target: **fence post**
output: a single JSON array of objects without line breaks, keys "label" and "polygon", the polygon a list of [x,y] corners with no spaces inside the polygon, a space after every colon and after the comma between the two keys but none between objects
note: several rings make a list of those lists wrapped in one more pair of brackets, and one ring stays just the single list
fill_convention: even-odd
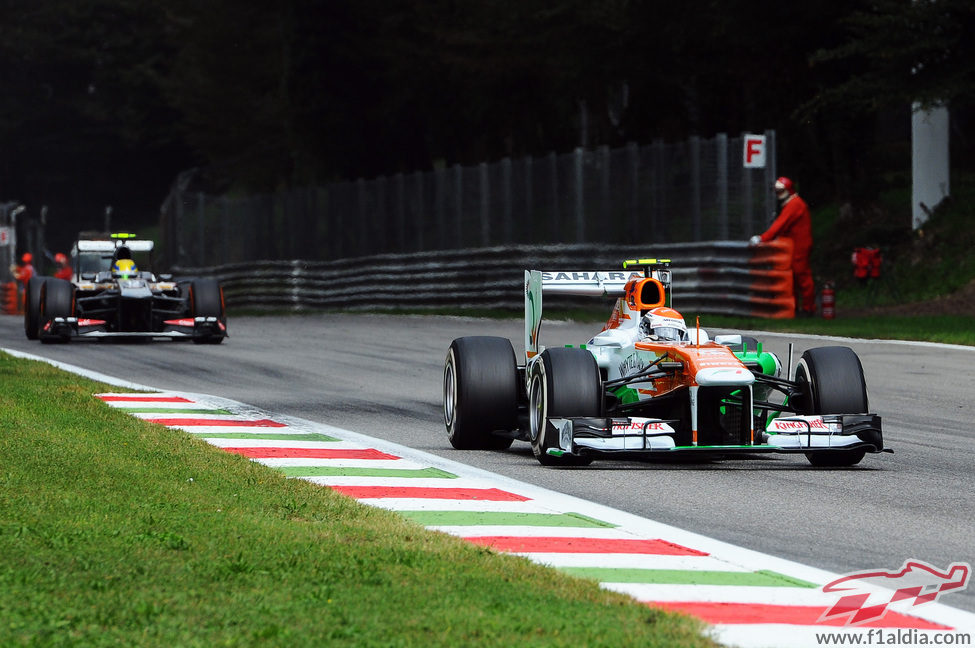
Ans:
[{"label": "fence post", "polygon": [[601,225],[611,231],[614,241],[619,239],[619,232],[620,226],[618,220],[613,218],[612,209],[612,197],[610,191],[610,176],[611,172],[610,163],[610,151],[609,146],[603,145],[598,148],[598,161],[600,188],[600,204],[597,212],[602,222]]},{"label": "fence post", "polygon": [[[742,171],[741,192],[741,200],[743,211],[743,220],[748,223],[748,230],[744,234],[748,236],[764,231],[764,218],[760,221],[756,218],[752,187],[752,176],[749,169],[743,167]],[[745,140],[745,133],[739,139],[743,147]]]},{"label": "fence post", "polygon": [[[397,172],[394,176],[395,205],[394,209],[395,215],[395,247],[387,251],[400,253],[405,252],[405,243],[406,239],[405,226],[406,199],[405,182],[405,178],[403,172]],[[385,223],[379,222],[377,229],[385,226]]]},{"label": "fence post", "polygon": [[222,258],[223,263],[227,263],[235,261],[237,259],[231,259],[230,248],[229,217],[228,200],[226,196],[219,197],[219,220],[220,226],[219,228],[223,251]]},{"label": "fence post", "polygon": [[692,194],[691,198],[692,224],[692,228],[694,240],[701,240],[702,236],[701,215],[701,154],[700,137],[696,135],[692,135],[689,139],[689,145],[691,161],[691,188]]},{"label": "fence post", "polygon": [[481,225],[481,244],[485,246],[489,246],[491,241],[490,219],[490,215],[489,211],[490,207],[489,193],[490,187],[488,173],[488,167],[486,162],[481,162],[479,166],[480,217]]},{"label": "fence post", "polygon": [[424,248],[424,226],[426,216],[424,212],[424,190],[423,174],[419,171],[415,171],[413,175],[416,194],[416,206],[414,222],[416,230],[416,250],[421,252]]},{"label": "fence post", "polygon": [[584,187],[584,149],[581,147],[577,147],[574,152],[573,162],[574,172],[574,183],[575,187],[574,196],[575,236],[576,242],[585,242],[585,221],[584,200],[585,196]]},{"label": "fence post", "polygon": [[464,248],[462,220],[463,220],[463,172],[462,168],[459,164],[455,164],[453,168],[455,199],[455,207],[456,239],[455,246],[458,248]]},{"label": "fence post", "polygon": [[717,163],[717,193],[719,228],[719,238],[726,241],[729,237],[728,193],[729,189],[728,182],[728,139],[726,133],[718,133],[715,139]]},{"label": "fence post", "polygon": [[524,162],[525,186],[525,197],[524,232],[527,240],[523,242],[534,242],[536,233],[534,225],[535,219],[533,196],[533,158],[530,156],[526,156]]},{"label": "fence post", "polygon": [[656,236],[658,232],[663,240],[655,238],[654,243],[669,242],[668,221],[665,214],[666,204],[666,186],[663,181],[665,166],[665,153],[664,144],[661,139],[654,139],[651,144],[652,156],[652,171],[653,205],[650,231]]},{"label": "fence post", "polygon": [[366,204],[366,199],[365,180],[361,177],[356,180],[357,198],[358,225],[359,233],[358,239],[355,243],[353,253],[357,256],[364,254],[363,247],[367,238],[368,228],[368,222]]},{"label": "fence post", "polygon": [[763,188],[765,199],[765,210],[766,216],[777,210],[776,198],[772,189],[777,176],[776,159],[776,130],[766,130],[766,150],[765,185]]},{"label": "fence post", "polygon": [[503,219],[502,230],[502,243],[510,243],[512,239],[512,165],[510,157],[506,157],[501,160],[502,182]]},{"label": "fence post", "polygon": [[447,249],[446,236],[445,201],[445,168],[438,164],[434,169],[434,208],[437,240],[436,245],[437,249]]},{"label": "fence post", "polygon": [[205,213],[205,195],[202,191],[197,193],[197,221],[198,243],[197,250],[196,265],[203,265],[204,250],[206,249],[205,240],[204,211]]},{"label": "fence post", "polygon": [[368,183],[375,187],[375,196],[376,210],[375,225],[372,229],[372,241],[367,246],[368,250],[363,250],[364,255],[374,252],[384,252],[390,250],[390,243],[388,237],[392,229],[387,213],[387,192],[389,180],[386,176],[380,176]]},{"label": "fence post", "polygon": [[637,236],[639,215],[639,148],[635,142],[630,142],[626,144],[627,160],[629,171],[629,194],[625,240],[631,240]]},{"label": "fence post", "polygon": [[[550,227],[545,227],[546,231],[554,234],[553,240],[558,242],[560,233],[560,216],[558,170],[558,162],[556,154],[553,150],[547,156],[550,174],[550,203],[552,207],[549,216],[551,220]],[[548,241],[548,237],[546,237],[546,242]]]}]

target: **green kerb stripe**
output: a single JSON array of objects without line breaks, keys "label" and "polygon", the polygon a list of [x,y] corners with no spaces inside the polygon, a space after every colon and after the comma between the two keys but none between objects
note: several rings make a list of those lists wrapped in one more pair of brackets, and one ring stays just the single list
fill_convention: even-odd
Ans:
[{"label": "green kerb stripe", "polygon": [[400,514],[424,526],[475,526],[479,525],[502,526],[565,527],[592,527],[613,528],[615,525],[575,513],[530,513],[478,511],[400,511]]},{"label": "green kerb stripe", "polygon": [[639,583],[652,584],[713,585],[817,588],[817,585],[774,572],[765,570],[751,572],[637,569],[586,567],[564,567],[559,570],[578,577],[594,579],[601,582]]},{"label": "green kerb stripe", "polygon": [[246,440],[265,440],[298,441],[335,442],[340,440],[323,434],[312,433],[304,434],[260,433],[235,432],[213,433],[192,429],[185,430],[192,434],[209,438],[237,439]]},{"label": "green kerb stripe", "polygon": [[434,468],[411,469],[348,467],[308,466],[298,466],[294,467],[283,467],[276,469],[290,477],[341,476],[423,478],[454,479],[458,477],[454,474]]},{"label": "green kerb stripe", "polygon": [[219,415],[232,415],[233,412],[222,409],[195,409],[179,408],[157,407],[153,408],[141,407],[127,407],[123,408],[118,408],[125,412],[136,413],[155,413],[178,414],[196,414]]}]

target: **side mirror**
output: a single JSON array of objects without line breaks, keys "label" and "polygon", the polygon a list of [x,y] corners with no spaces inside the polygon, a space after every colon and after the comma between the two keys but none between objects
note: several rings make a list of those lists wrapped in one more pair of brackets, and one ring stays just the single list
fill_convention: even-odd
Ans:
[{"label": "side mirror", "polygon": [[728,346],[738,346],[742,345],[742,336],[739,334],[731,334],[727,335],[719,335],[715,336],[714,341],[718,344]]},{"label": "side mirror", "polygon": [[167,282],[172,280],[173,279],[173,275],[168,273],[166,273],[158,275],[158,277],[161,281],[165,281]]},{"label": "side mirror", "polygon": [[86,281],[95,281],[96,277],[96,273],[92,273],[88,272],[87,273],[83,273],[81,274],[81,278]]}]

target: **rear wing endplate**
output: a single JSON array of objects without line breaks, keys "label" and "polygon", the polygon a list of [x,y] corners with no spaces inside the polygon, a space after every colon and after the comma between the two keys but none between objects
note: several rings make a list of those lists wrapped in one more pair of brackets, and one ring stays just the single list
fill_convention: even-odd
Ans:
[{"label": "rear wing endplate", "polygon": [[668,291],[671,283],[671,275],[669,270],[662,267],[646,267],[642,265],[632,269],[601,271],[543,271],[535,270],[525,271],[525,342],[526,358],[531,358],[543,350],[538,341],[542,315],[542,292],[554,294],[602,297],[623,297],[629,281],[644,278],[648,276],[659,281]]}]

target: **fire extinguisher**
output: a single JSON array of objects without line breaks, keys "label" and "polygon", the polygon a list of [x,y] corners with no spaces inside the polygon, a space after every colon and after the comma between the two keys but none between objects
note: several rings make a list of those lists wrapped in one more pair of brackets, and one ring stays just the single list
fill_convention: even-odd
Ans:
[{"label": "fire extinguisher", "polygon": [[821,297],[821,307],[822,317],[825,319],[834,319],[835,315],[835,290],[832,282],[826,282],[822,290]]}]

